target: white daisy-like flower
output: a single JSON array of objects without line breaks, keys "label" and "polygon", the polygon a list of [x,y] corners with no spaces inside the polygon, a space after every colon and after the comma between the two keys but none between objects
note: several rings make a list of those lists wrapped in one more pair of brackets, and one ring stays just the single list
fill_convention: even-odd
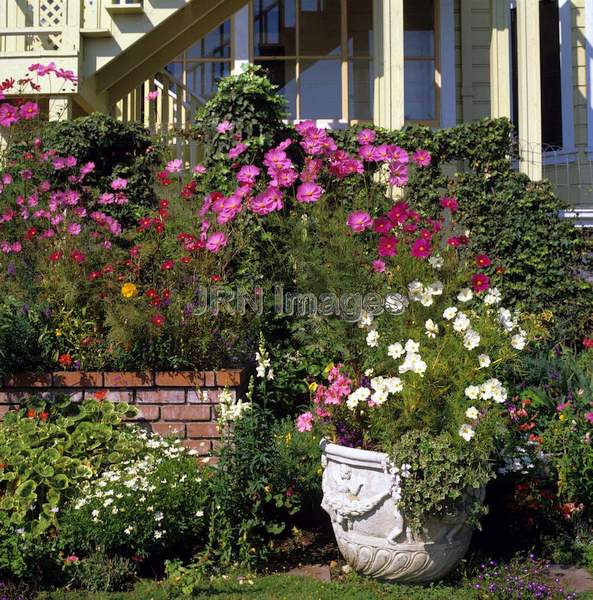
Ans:
[{"label": "white daisy-like flower", "polygon": [[419,343],[411,339],[408,339],[405,345],[405,351],[408,353],[418,353],[420,347]]},{"label": "white daisy-like flower", "polygon": [[404,348],[401,343],[397,342],[388,346],[388,356],[396,360],[405,354],[405,352]]},{"label": "white daisy-like flower", "polygon": [[420,355],[412,352],[407,353],[403,364],[398,367],[400,373],[404,373],[410,371],[423,376],[427,368],[427,364],[422,360]]},{"label": "white daisy-like flower", "polygon": [[511,341],[511,346],[517,350],[521,350],[525,349],[526,341],[525,337],[519,334],[517,334],[512,336]]},{"label": "white daisy-like flower", "polygon": [[204,511],[203,510],[199,510],[196,512],[196,516],[198,517],[202,517],[204,515]]},{"label": "white daisy-like flower", "polygon": [[432,319],[428,319],[425,323],[425,330],[426,328],[425,334],[430,338],[435,338],[436,336],[439,332],[439,327]]},{"label": "white daisy-like flower", "polygon": [[418,281],[414,281],[409,284],[408,285],[409,299],[415,301],[420,301],[425,291],[424,287],[422,283]]},{"label": "white daisy-like flower", "polygon": [[459,435],[465,440],[469,442],[475,435],[475,431],[470,424],[462,424],[459,430]]},{"label": "white daisy-like flower", "polygon": [[370,330],[372,331],[369,331],[366,338],[366,342],[368,346],[372,347],[376,347],[378,344],[379,337],[379,333],[375,330]]},{"label": "white daisy-like flower", "polygon": [[438,256],[433,256],[429,257],[428,262],[432,268],[436,270],[440,270],[442,267],[444,263],[444,259],[442,257]]},{"label": "white daisy-like flower", "polygon": [[389,393],[393,394],[401,392],[403,389],[403,385],[401,379],[397,377],[391,377],[385,379],[384,383],[385,387]]},{"label": "white daisy-like flower", "polygon": [[472,406],[466,410],[465,415],[468,419],[475,420],[479,417],[479,412],[476,407]]},{"label": "white daisy-like flower", "polygon": [[424,292],[420,298],[420,302],[423,306],[428,307],[432,305],[434,301],[433,298],[432,294],[428,290]]},{"label": "white daisy-like flower", "polygon": [[372,368],[368,368],[364,371],[364,375],[367,377],[371,377],[373,375],[374,371],[374,369]]},{"label": "white daisy-like flower", "polygon": [[480,342],[480,335],[475,330],[471,329],[466,329],[464,336],[464,347],[469,350],[472,350],[478,346]]},{"label": "white daisy-like flower", "polygon": [[386,389],[382,388],[377,390],[372,394],[370,398],[373,403],[377,405],[381,405],[388,400],[388,393]]},{"label": "white daisy-like flower", "polygon": [[154,534],[154,538],[156,539],[160,539],[166,532],[165,530],[156,530]]},{"label": "white daisy-like flower", "polygon": [[499,323],[501,324],[504,329],[508,332],[512,331],[516,325],[512,317],[510,310],[505,308],[500,308],[498,312]]},{"label": "white daisy-like flower", "polygon": [[429,285],[428,290],[432,295],[442,295],[443,291],[443,283],[440,281],[435,281]]},{"label": "white daisy-like flower", "polygon": [[471,386],[466,387],[464,391],[465,395],[472,400],[477,400],[480,394],[480,389],[479,387],[474,385],[469,385]]},{"label": "white daisy-like flower", "polygon": [[458,313],[453,322],[453,328],[455,331],[460,333],[466,331],[470,326],[470,321],[468,317],[462,312],[458,312]]},{"label": "white daisy-like flower", "polygon": [[495,378],[491,378],[485,382],[480,386],[480,394],[481,398],[487,400],[491,399],[497,403],[504,403],[507,397],[507,391],[499,380]]},{"label": "white daisy-like flower", "polygon": [[485,296],[483,300],[486,305],[492,305],[500,303],[502,299],[500,291],[496,288],[490,288]]},{"label": "white daisy-like flower", "polygon": [[472,300],[474,296],[473,291],[469,288],[465,288],[461,290],[457,296],[457,299],[461,302],[468,302]]},{"label": "white daisy-like flower", "polygon": [[366,387],[360,387],[350,394],[346,402],[347,406],[353,411],[361,401],[366,401],[370,395],[370,390]]},{"label": "white daisy-like flower", "polygon": [[458,312],[458,311],[457,307],[448,307],[443,313],[443,318],[447,319],[445,320],[450,320],[454,319]]},{"label": "white daisy-like flower", "polygon": [[480,368],[486,368],[490,366],[491,362],[491,361],[490,357],[486,354],[480,354],[478,358]]},{"label": "white daisy-like flower", "polygon": [[362,328],[371,326],[373,322],[373,316],[369,313],[365,311],[363,311],[361,315],[358,323],[358,327]]}]

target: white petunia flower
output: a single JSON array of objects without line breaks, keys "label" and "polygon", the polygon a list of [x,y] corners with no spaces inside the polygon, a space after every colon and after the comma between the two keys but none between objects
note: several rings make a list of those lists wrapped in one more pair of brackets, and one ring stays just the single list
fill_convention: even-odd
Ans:
[{"label": "white petunia flower", "polygon": [[408,353],[418,353],[419,351],[419,347],[420,347],[419,343],[411,339],[408,339],[405,345],[405,351]]},{"label": "white petunia flower", "polygon": [[389,393],[393,394],[401,392],[403,389],[403,385],[401,379],[397,377],[391,377],[385,379],[384,383],[385,387]]},{"label": "white petunia flower", "polygon": [[202,517],[204,515],[204,511],[203,510],[199,510],[196,512],[196,516],[198,517]]},{"label": "white petunia flower", "polygon": [[408,284],[409,299],[415,301],[420,301],[425,291],[424,287],[422,283],[418,281],[415,281]]},{"label": "white petunia flower", "polygon": [[464,347],[469,350],[472,350],[478,346],[480,342],[480,335],[476,331],[472,329],[468,329],[464,335]]},{"label": "white petunia flower", "polygon": [[420,302],[423,306],[428,307],[432,305],[434,301],[433,302],[433,297],[430,291],[426,290],[422,295],[420,298]]},{"label": "white petunia flower", "polygon": [[468,424],[462,424],[459,430],[459,435],[465,440],[469,442],[473,437],[474,437],[475,433],[474,429]]},{"label": "white petunia flower", "polygon": [[425,330],[426,328],[425,334],[430,338],[435,338],[436,336],[439,332],[439,327],[432,319],[428,319],[425,323]]},{"label": "white petunia flower", "polygon": [[368,346],[372,347],[376,347],[378,344],[379,337],[379,333],[375,330],[370,330],[372,331],[369,331],[366,338],[366,342]]},{"label": "white petunia flower", "polygon": [[491,362],[491,361],[490,357],[486,354],[480,354],[478,358],[479,362],[480,368],[486,368],[490,366]]},{"label": "white petunia flower", "polygon": [[470,326],[470,321],[468,317],[462,312],[458,312],[458,313],[454,320],[453,324],[453,328],[455,331],[460,333],[466,331]]},{"label": "white petunia flower", "polygon": [[466,387],[464,392],[466,396],[472,400],[476,400],[479,397],[480,393],[480,389],[479,387],[474,385],[469,385],[471,386]]},{"label": "white petunia flower", "polygon": [[472,300],[474,296],[473,291],[469,288],[463,288],[459,293],[457,297],[457,299],[461,302],[468,302]]},{"label": "white petunia flower", "polygon": [[350,410],[354,410],[358,406],[359,402],[366,401],[370,395],[370,390],[365,387],[360,387],[350,394],[346,402],[347,405]]},{"label": "white petunia flower", "polygon": [[444,263],[444,259],[442,257],[438,256],[433,256],[429,257],[428,262],[432,268],[436,270],[440,270],[442,267]]},{"label": "white petunia flower", "polygon": [[505,402],[507,395],[507,391],[499,380],[495,378],[491,378],[484,383],[480,387],[480,392],[481,398],[487,400],[491,399],[497,403],[501,403]]},{"label": "white petunia flower", "polygon": [[443,312],[443,316],[446,320],[450,320],[454,319],[458,311],[457,307],[449,307]]},{"label": "white petunia flower", "polygon": [[443,283],[440,281],[435,281],[429,285],[428,291],[433,295],[442,295],[443,291]]},{"label": "white petunia flower", "polygon": [[512,347],[518,350],[523,350],[525,347],[526,343],[526,339],[522,335],[516,334],[517,335],[513,335],[511,339],[511,343]]},{"label": "white petunia flower", "polygon": [[388,356],[396,360],[397,359],[404,355],[405,351],[401,343],[397,342],[388,346]]},{"label": "white petunia flower", "polygon": [[381,405],[388,400],[388,393],[386,389],[382,388],[377,390],[371,395],[371,400],[374,404],[379,405]]},{"label": "white petunia flower", "polygon": [[477,419],[479,415],[479,411],[473,405],[466,410],[465,415],[468,419],[475,420]]}]

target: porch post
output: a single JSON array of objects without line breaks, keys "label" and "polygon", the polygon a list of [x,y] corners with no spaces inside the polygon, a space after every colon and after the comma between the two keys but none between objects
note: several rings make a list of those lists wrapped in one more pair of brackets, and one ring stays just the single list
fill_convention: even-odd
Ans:
[{"label": "porch post", "polygon": [[495,118],[504,117],[511,118],[511,99],[510,46],[510,12],[508,0],[490,0],[491,30],[490,59],[490,85],[491,117]]},{"label": "porch post", "polygon": [[374,84],[375,88],[374,107],[374,124],[390,129],[400,129],[404,124],[405,119],[404,106],[404,47],[403,0],[373,0],[374,38]]},{"label": "porch post", "polygon": [[537,181],[542,179],[542,135],[541,126],[542,118],[541,111],[539,15],[539,3],[532,0],[517,0],[517,42],[518,108],[520,151],[521,156],[520,165],[520,170],[528,175],[532,179]]}]

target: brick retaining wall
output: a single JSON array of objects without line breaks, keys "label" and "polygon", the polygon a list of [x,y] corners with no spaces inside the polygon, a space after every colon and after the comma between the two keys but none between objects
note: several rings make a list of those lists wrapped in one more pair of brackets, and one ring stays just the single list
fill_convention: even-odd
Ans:
[{"label": "brick retaining wall", "polygon": [[183,438],[186,445],[196,449],[202,455],[209,454],[219,437],[216,426],[216,410],[219,395],[226,387],[236,398],[244,395],[249,374],[244,368],[231,370],[191,372],[151,372],[131,373],[109,372],[58,372],[39,374],[25,373],[17,374],[0,379],[0,418],[10,409],[17,408],[24,397],[35,395],[50,398],[56,395],[70,395],[76,402],[86,397],[100,397],[116,402],[127,402],[138,409],[139,415],[133,420],[145,425],[155,432],[163,435],[173,433]]}]

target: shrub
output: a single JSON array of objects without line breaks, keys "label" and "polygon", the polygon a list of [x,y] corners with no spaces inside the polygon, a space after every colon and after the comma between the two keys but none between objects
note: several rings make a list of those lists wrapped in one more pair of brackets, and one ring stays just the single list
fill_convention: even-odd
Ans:
[{"label": "shrub", "polygon": [[117,556],[109,556],[105,554],[96,553],[86,558],[80,559],[75,556],[66,557],[66,574],[69,580],[68,585],[74,588],[94,592],[113,592],[130,590],[133,586],[137,571],[137,565],[130,559]]},{"label": "shrub", "polygon": [[106,470],[98,477],[81,485],[76,496],[64,511],[61,520],[60,542],[69,554],[88,559],[96,554],[139,560],[157,570],[165,559],[181,558],[187,559],[204,544],[209,517],[208,506],[211,473],[197,464],[195,453],[184,448],[179,440],[167,440],[154,436],[150,438],[140,435],[143,450],[135,457],[124,461]]}]

